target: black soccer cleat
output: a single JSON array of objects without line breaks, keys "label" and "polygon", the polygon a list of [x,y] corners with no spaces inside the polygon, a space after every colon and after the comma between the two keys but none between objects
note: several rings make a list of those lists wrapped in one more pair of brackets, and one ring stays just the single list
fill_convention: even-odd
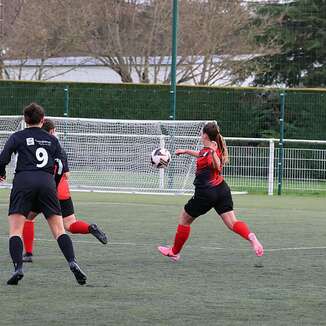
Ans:
[{"label": "black soccer cleat", "polygon": [[24,252],[23,258],[23,262],[26,263],[32,263],[33,261],[33,254],[31,253],[26,252],[25,254]]},{"label": "black soccer cleat", "polygon": [[23,270],[20,268],[16,270],[11,277],[7,282],[7,285],[17,285],[18,283],[24,276]]},{"label": "black soccer cleat", "polygon": [[107,244],[108,240],[108,238],[106,234],[95,224],[90,224],[89,228],[89,232],[103,244]]},{"label": "black soccer cleat", "polygon": [[69,265],[70,269],[74,275],[77,281],[80,285],[82,285],[86,284],[87,277],[86,275],[81,269],[75,261],[73,261],[69,263]]}]

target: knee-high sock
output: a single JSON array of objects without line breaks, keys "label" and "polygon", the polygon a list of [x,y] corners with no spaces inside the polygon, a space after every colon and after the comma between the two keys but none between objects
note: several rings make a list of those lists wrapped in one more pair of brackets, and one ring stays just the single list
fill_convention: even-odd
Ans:
[{"label": "knee-high sock", "polygon": [[249,240],[249,235],[251,232],[248,226],[245,222],[238,220],[238,221],[234,223],[233,227],[233,231],[243,237],[244,239]]},{"label": "knee-high sock", "polygon": [[74,234],[78,233],[79,234],[88,234],[89,232],[89,227],[90,225],[84,221],[81,220],[77,220],[77,221],[71,224],[69,228],[69,232],[70,232]]},{"label": "knee-high sock", "polygon": [[183,225],[179,224],[176,231],[174,243],[172,250],[172,251],[174,254],[178,254],[181,250],[183,246],[189,237],[191,229],[190,225]]},{"label": "knee-high sock", "polygon": [[24,225],[23,234],[23,240],[26,254],[27,253],[28,253],[32,254],[33,252],[34,232],[34,221],[32,221],[26,220]]},{"label": "knee-high sock", "polygon": [[15,267],[15,271],[17,268],[21,268],[23,264],[22,258],[23,252],[23,243],[22,239],[18,236],[13,236],[9,238],[9,251],[14,265]]},{"label": "knee-high sock", "polygon": [[57,241],[60,248],[65,257],[68,262],[69,263],[75,260],[75,256],[72,242],[70,237],[66,234],[63,234],[58,237]]}]

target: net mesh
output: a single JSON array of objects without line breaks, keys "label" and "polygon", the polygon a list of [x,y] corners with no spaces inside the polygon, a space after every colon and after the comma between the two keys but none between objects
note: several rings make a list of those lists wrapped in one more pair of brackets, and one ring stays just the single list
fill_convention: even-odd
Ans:
[{"label": "net mesh", "polygon": [[[7,116],[0,116],[0,151],[4,146],[6,141],[10,135],[14,133],[14,132],[22,129],[22,118],[17,116],[18,117],[14,116],[9,117]],[[7,172],[7,176],[6,183],[3,185],[7,186],[12,181],[13,171],[14,171],[16,162],[15,156],[14,154],[11,160],[11,161],[6,170]]]},{"label": "net mesh", "polygon": [[[56,124],[61,144],[67,153],[71,172],[70,183],[73,189],[127,192],[156,193],[192,193],[194,189],[192,182],[195,176],[195,158],[185,155],[177,157],[174,153],[176,148],[197,150],[201,148],[200,133],[206,121],[156,121],[84,119],[50,117]],[[237,138],[226,138],[231,162],[222,171],[233,191],[277,191],[279,149],[277,140],[269,139]],[[283,191],[311,191],[326,192],[326,142],[320,141],[309,144],[295,144],[287,143],[284,152]],[[8,117],[0,116],[0,148],[1,150],[7,138],[14,132],[23,128],[21,117],[12,116]],[[158,169],[152,166],[150,162],[151,151],[159,147],[167,148],[171,153],[172,159],[167,169]],[[7,185],[11,183],[16,159],[12,159],[11,163],[7,169]]]},{"label": "net mesh", "polygon": [[[66,119],[52,118],[56,124],[61,143],[67,152],[72,172],[71,183],[75,187],[88,189],[153,192],[191,192],[195,169],[195,160],[186,156],[177,157],[173,154],[176,148],[198,149],[199,143],[199,135],[205,121],[174,122],[170,121],[124,121],[77,119]],[[168,169],[164,170],[153,167],[150,162],[150,154],[157,147],[167,148],[173,156]]]}]

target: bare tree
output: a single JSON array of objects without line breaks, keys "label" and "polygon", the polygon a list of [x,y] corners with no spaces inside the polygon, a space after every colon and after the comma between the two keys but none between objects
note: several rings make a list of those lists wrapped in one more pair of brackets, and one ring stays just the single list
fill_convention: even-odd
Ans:
[{"label": "bare tree", "polygon": [[11,36],[12,29],[14,24],[16,20],[19,15],[24,3],[24,0],[0,0],[0,79],[3,79],[3,75],[6,71],[4,61],[7,56],[7,41]]},{"label": "bare tree", "polygon": [[[178,63],[179,69],[178,84],[190,80],[197,84],[209,85],[217,82],[227,84],[234,82],[232,79],[232,72],[238,72],[244,68],[245,63],[255,55],[279,51],[273,42],[263,47],[257,46],[253,40],[255,35],[258,35],[262,31],[251,25],[252,18],[252,14],[247,6],[240,0],[221,0],[217,1],[211,0],[203,1],[188,0],[181,2],[180,15],[180,44],[179,49],[180,57]],[[260,28],[266,28],[270,22],[267,18],[265,25],[261,24]]]},{"label": "bare tree", "polygon": [[[80,45],[79,51],[96,58],[105,66],[110,68],[118,74],[123,82],[132,82],[132,72],[135,71],[140,81],[147,83],[152,79],[158,82],[158,72],[162,59],[153,60],[154,56],[169,55],[169,46],[167,40],[171,37],[169,36],[171,9],[170,2],[165,0],[153,0],[142,2],[135,0],[121,1],[123,0],[106,0],[108,1],[89,2],[85,3],[83,9],[79,13],[79,30],[81,34],[79,45]],[[153,67],[153,76],[149,76],[150,72],[149,66]]]},{"label": "bare tree", "polygon": [[[11,29],[11,37],[7,39],[8,56],[19,59],[23,68],[29,58],[39,58],[39,64],[33,79],[44,79],[48,69],[53,68],[44,65],[48,58],[69,55],[84,55],[94,57],[106,67],[110,68],[118,74],[123,82],[133,82],[133,74],[137,75],[137,79],[144,83],[170,82],[170,69],[172,2],[168,0],[101,0],[25,0],[24,6],[18,12]],[[178,84],[190,81],[197,84],[212,84],[224,79],[230,82],[232,73],[240,75],[245,61],[251,55],[267,54],[278,49],[272,43],[261,48],[252,42],[258,30],[251,24],[252,14],[247,6],[240,0],[181,0],[180,5],[180,22],[178,58]],[[265,28],[262,23],[259,28]]]},{"label": "bare tree", "polygon": [[[38,80],[45,79],[48,71],[53,69],[53,67],[45,65],[47,59],[53,57],[63,56],[73,51],[74,37],[75,28],[71,28],[74,24],[75,12],[77,9],[76,2],[69,0],[64,1],[58,0],[53,0],[49,2],[45,2],[41,0],[28,0],[25,3],[13,25],[10,38],[7,42],[9,50],[7,55],[11,58],[15,58],[19,60],[20,64],[19,72],[17,77],[21,79],[21,72],[28,59],[38,59],[38,67],[31,78]],[[55,77],[55,74],[50,77]]]}]

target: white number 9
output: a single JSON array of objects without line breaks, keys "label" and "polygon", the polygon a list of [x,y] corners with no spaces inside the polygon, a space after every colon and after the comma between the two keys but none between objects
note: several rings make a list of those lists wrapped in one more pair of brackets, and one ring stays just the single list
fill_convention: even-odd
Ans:
[{"label": "white number 9", "polygon": [[43,148],[38,148],[36,151],[36,158],[40,163],[36,165],[39,168],[41,168],[47,165],[48,161],[48,155],[47,151]]}]

